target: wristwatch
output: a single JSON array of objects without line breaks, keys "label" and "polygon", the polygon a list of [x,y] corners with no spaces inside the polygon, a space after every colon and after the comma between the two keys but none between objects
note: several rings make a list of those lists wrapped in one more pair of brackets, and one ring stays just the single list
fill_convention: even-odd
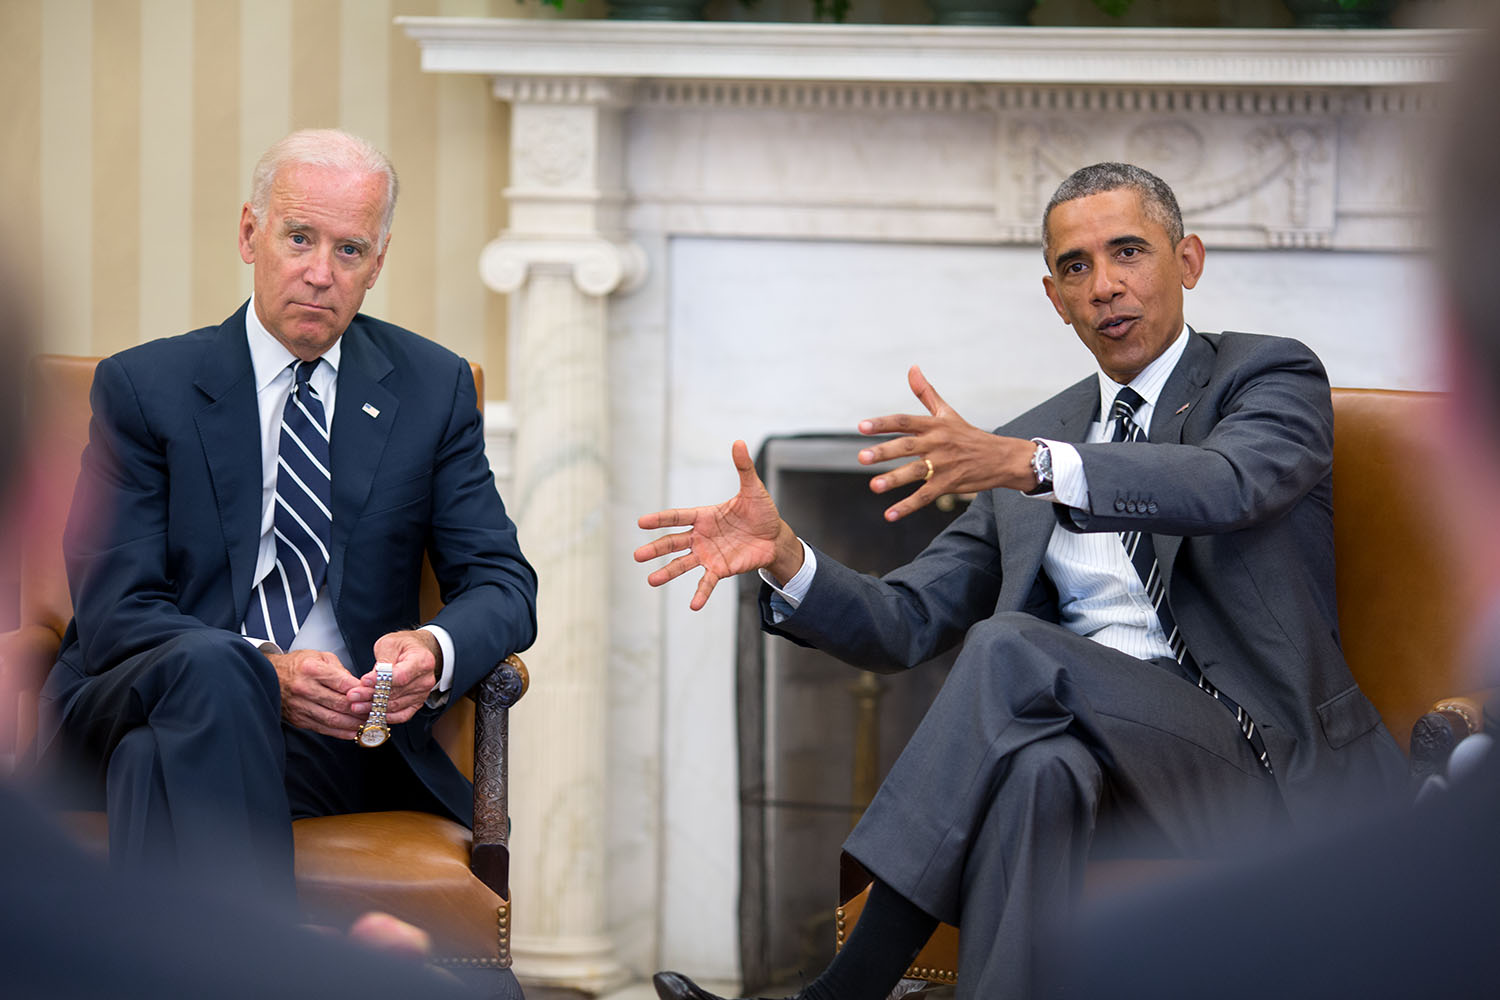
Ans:
[{"label": "wristwatch", "polygon": [[378,661],[375,665],[376,683],[370,713],[367,719],[360,727],[357,733],[356,740],[361,747],[372,748],[382,745],[389,737],[391,732],[386,720],[393,676],[392,664]]},{"label": "wristwatch", "polygon": [[1051,487],[1053,480],[1053,474],[1050,447],[1040,439],[1032,439],[1036,447],[1031,460],[1031,467],[1035,477],[1037,486],[1033,492],[1041,492]]}]

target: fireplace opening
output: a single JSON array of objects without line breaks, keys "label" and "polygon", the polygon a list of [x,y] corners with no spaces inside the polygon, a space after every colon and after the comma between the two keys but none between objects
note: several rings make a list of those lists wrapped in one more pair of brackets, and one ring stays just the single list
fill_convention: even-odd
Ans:
[{"label": "fireplace opening", "polygon": [[[740,579],[737,664],[741,837],[741,957],[745,991],[751,994],[782,986],[794,991],[817,974],[833,957],[840,845],[934,699],[951,666],[956,649],[901,674],[884,675],[858,670],[828,655],[761,632],[757,610],[758,578],[748,575]],[[964,508],[961,500],[946,498],[890,525],[881,514],[894,499],[868,490],[872,470],[857,463],[856,455],[871,439],[850,434],[805,434],[767,438],[756,465],[786,521],[809,543],[856,570],[879,574],[908,562]]]}]

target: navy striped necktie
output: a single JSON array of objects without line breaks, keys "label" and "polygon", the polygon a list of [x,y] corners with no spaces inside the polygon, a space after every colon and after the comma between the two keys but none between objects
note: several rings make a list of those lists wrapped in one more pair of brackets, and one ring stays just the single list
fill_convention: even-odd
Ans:
[{"label": "navy striped necktie", "polygon": [[254,590],[241,633],[258,638],[269,638],[286,651],[307,617],[326,578],[331,540],[331,490],[328,431],[323,405],[309,379],[319,360],[294,362],[294,386],[286,402],[279,442],[273,526],[276,556],[275,564]]},{"label": "navy striped necktie", "polygon": [[[1165,599],[1165,586],[1151,533],[1142,531],[1124,531],[1119,535],[1126,552],[1144,585],[1148,597],[1157,615],[1173,657],[1184,669],[1185,675],[1196,682],[1200,688],[1234,712],[1239,727],[1263,766],[1270,772],[1271,766],[1262,736],[1249,713],[1226,695],[1218,691],[1194,662]],[[1145,439],[1144,430],[1135,420],[1135,415],[1145,400],[1136,391],[1127,386],[1119,390],[1112,405],[1111,418],[1115,424],[1111,441],[1116,442],[1137,442]]]}]

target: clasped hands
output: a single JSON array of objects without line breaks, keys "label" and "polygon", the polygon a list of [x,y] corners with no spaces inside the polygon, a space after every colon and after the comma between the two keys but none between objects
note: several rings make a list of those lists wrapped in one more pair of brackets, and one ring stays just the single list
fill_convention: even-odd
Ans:
[{"label": "clasped hands", "polygon": [[[897,414],[862,420],[857,427],[862,435],[900,435],[862,449],[857,459],[866,466],[907,458],[906,462],[872,477],[869,488],[879,495],[916,483],[919,487],[883,512],[891,523],[950,493],[973,493],[999,487],[1028,491],[1036,486],[1030,463],[1036,447],[1032,441],[998,436],[969,424],[946,403],[916,365],[908,371],[909,387],[926,409],[927,415]],[[782,518],[754,468],[744,441],[735,441],[731,457],[740,479],[740,490],[726,502],[711,506],[663,510],[638,519],[641,529],[687,528],[640,546],[633,554],[637,562],[680,553],[646,578],[652,587],[660,586],[695,568],[704,570],[689,607],[700,611],[719,581],[735,574],[763,569],[783,585],[800,569],[804,557],[797,536]]]},{"label": "clasped hands", "polygon": [[[369,714],[376,681],[374,669],[356,679],[332,653],[315,650],[295,650],[289,653],[267,654],[277,672],[280,683],[283,719],[290,725],[337,738],[352,740]],[[390,632],[376,641],[373,652],[377,662],[391,662],[393,670],[392,690],[386,717],[390,725],[408,721],[431,695],[440,667],[440,649],[434,636],[426,630]]]}]

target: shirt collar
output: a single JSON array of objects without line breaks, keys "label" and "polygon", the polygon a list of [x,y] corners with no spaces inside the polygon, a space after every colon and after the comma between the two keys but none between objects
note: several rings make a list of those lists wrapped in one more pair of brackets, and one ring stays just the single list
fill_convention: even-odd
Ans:
[{"label": "shirt collar", "polygon": [[[246,332],[257,392],[262,391],[291,364],[298,359],[265,328],[256,313],[253,295],[246,309]],[[342,337],[321,356],[321,360],[327,363],[337,373],[340,360]]]},{"label": "shirt collar", "polygon": [[[1127,384],[1143,398],[1145,404],[1137,410],[1143,414],[1154,407],[1167,381],[1186,348],[1190,328],[1185,324],[1178,337],[1154,360]],[[1100,395],[1100,420],[1108,422],[1114,400],[1121,387],[1100,368],[1097,372]]]}]

